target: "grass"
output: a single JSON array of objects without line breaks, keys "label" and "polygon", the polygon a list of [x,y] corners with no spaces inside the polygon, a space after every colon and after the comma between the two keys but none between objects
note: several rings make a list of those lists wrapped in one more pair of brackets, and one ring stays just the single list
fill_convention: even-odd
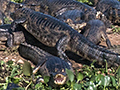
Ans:
[{"label": "grass", "polygon": [[[17,85],[18,85],[20,90],[119,90],[120,88],[120,65],[117,69],[111,68],[108,69],[107,67],[105,68],[95,68],[92,62],[91,66],[83,65],[83,67],[79,72],[76,70],[75,69],[75,73],[71,72],[71,71],[66,69],[66,72],[68,76],[69,80],[65,85],[61,86],[58,88],[52,88],[52,87],[48,85],[49,78],[48,77],[44,77],[45,83],[42,83],[40,82],[36,84],[36,82],[37,78],[41,77],[41,75],[37,73],[34,76],[29,74],[29,71],[28,74],[24,74],[23,67],[24,67],[23,64],[19,64],[15,62],[11,61],[9,61],[5,63],[4,61],[0,61],[0,68],[1,72],[0,77],[0,82],[3,82],[1,83],[0,84],[0,90],[5,90],[7,87],[9,83],[13,83]],[[29,66],[24,68],[28,68],[28,72],[29,70]],[[27,66],[26,64],[25,66]],[[106,64],[107,66],[107,63]]]},{"label": "grass", "polygon": [[112,30],[115,34],[116,33],[120,34],[120,27],[118,26],[112,25]]}]

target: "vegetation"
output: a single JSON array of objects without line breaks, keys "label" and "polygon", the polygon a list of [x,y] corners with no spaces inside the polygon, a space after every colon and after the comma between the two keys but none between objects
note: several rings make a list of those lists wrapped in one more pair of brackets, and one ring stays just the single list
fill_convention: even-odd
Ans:
[{"label": "vegetation", "polygon": [[118,26],[112,25],[112,30],[115,34],[116,33],[120,34],[120,27]]},{"label": "vegetation", "polygon": [[[0,70],[2,71],[0,75],[0,82],[3,82],[1,83],[0,84],[0,90],[5,90],[7,87],[9,83],[13,83],[19,86],[20,87],[16,89],[19,90],[53,90],[119,90],[120,88],[120,66],[116,69],[112,68],[108,69],[106,66],[106,68],[95,68],[93,64],[93,62],[90,66],[84,65],[83,68],[78,72],[76,69],[75,73],[71,72],[71,71],[66,69],[66,72],[68,76],[69,80],[64,86],[60,86],[59,88],[53,88],[50,86],[48,86],[49,77],[44,77],[45,83],[38,82],[40,83],[35,84],[36,80],[42,76],[37,73],[34,75],[31,74],[30,64],[27,61],[27,65],[25,62],[25,65],[21,64],[17,64],[16,62],[10,61],[9,60],[6,64],[4,61],[0,61]],[[25,72],[25,70],[22,70],[26,68],[27,68]],[[107,62],[106,65],[107,66]]]},{"label": "vegetation", "polygon": [[11,1],[19,3],[23,2],[23,0],[11,0]]}]

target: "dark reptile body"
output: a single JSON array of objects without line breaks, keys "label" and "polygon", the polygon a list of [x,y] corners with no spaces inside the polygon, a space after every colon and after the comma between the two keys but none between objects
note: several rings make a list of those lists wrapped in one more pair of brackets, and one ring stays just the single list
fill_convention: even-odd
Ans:
[{"label": "dark reptile body", "polygon": [[96,6],[96,10],[100,11],[110,20],[114,23],[118,23],[116,24],[120,23],[120,2],[117,0],[100,0]]},{"label": "dark reptile body", "polygon": [[[80,31],[82,27],[84,27],[86,22],[87,23],[89,20],[93,20],[96,19],[96,10],[89,6],[83,3],[75,1],[69,0],[71,1],[67,0],[31,0],[33,1],[29,0],[30,1],[25,0],[24,4],[26,4],[31,5],[29,4],[37,5],[35,6],[36,8],[38,4],[39,5],[43,5],[43,6],[48,8],[46,9],[48,13],[46,14],[49,14],[57,18],[58,19],[63,21],[69,25],[74,29],[78,31]],[[105,24],[105,25],[98,25],[95,28],[94,25],[95,27],[94,23],[92,23],[94,28],[93,31],[91,28],[90,31],[92,33],[88,33],[90,34],[86,36],[89,37],[89,41],[90,39],[93,43],[98,44],[99,41],[101,40],[100,35],[104,35],[105,38],[104,38],[107,42],[107,44],[109,48],[112,47],[112,46],[109,39],[106,34],[106,30],[105,29],[107,29],[104,26],[106,25],[107,26],[106,27],[110,27],[111,23],[110,25],[109,19],[108,21],[105,17],[101,17],[100,15],[99,19],[103,21]],[[86,34],[88,30],[85,30],[85,32],[82,28],[82,32],[84,32],[84,36]],[[41,12],[46,13],[46,12],[40,10]],[[103,28],[104,28],[102,31],[101,27],[103,26]],[[34,10],[36,11],[35,8]],[[104,34],[103,31],[104,29],[104,31]],[[101,32],[102,32],[102,33],[98,33]],[[98,24],[100,24],[99,22]]]},{"label": "dark reptile body", "polygon": [[[19,51],[20,55],[25,58],[31,61],[33,61],[31,62],[38,66],[41,65],[40,70],[39,68],[39,72],[43,77],[46,76],[51,76],[50,81],[49,83],[53,86],[55,86],[54,80],[58,79],[56,78],[54,77],[59,74],[60,76],[60,74],[64,76],[65,78],[66,76],[66,79],[64,83],[68,80],[66,72],[66,69],[73,71],[73,70],[70,64],[69,63],[71,62],[65,62],[67,61],[63,60],[62,59],[57,57],[50,54],[35,46],[32,46],[28,44],[24,43],[22,43],[21,45],[20,43]],[[59,76],[58,81],[60,78]]]},{"label": "dark reptile body", "polygon": [[89,60],[96,60],[101,63],[104,63],[104,59],[106,59],[108,63],[108,65],[113,65],[113,66],[117,64],[119,65],[120,63],[120,59],[119,54],[111,52],[94,44],[88,40],[81,34],[76,31],[66,24],[51,16],[43,14],[44,13],[36,12],[35,11],[25,8],[21,9],[20,9],[15,12],[11,14],[12,19],[13,17],[14,22],[12,23],[13,25],[13,29],[16,24],[21,23],[26,29],[29,33],[30,33],[37,39],[44,44],[51,47],[57,47],[57,49],[60,55],[63,56],[65,55],[64,52],[66,49],[70,50],[83,57],[83,58],[87,58]]},{"label": "dark reptile body", "polygon": [[[82,25],[83,28],[84,24],[83,24],[87,19],[87,21],[90,20],[89,16],[93,15],[92,16],[91,19],[93,19],[95,18],[95,15],[96,11],[91,7],[85,4],[78,2],[72,1],[72,0],[68,2],[68,0],[55,0],[57,1],[53,0],[52,1],[50,0],[46,1],[40,0],[24,0],[26,1],[21,4],[14,3],[12,2],[4,1],[3,5],[7,6],[6,7],[6,9],[2,11],[4,12],[8,13],[7,14],[11,12],[12,12],[18,8],[21,8],[22,6],[30,8],[36,11],[39,11],[44,13],[47,14],[51,11],[51,5],[54,4],[54,6],[52,8],[54,7],[55,9],[56,7],[56,6],[60,5],[62,7],[58,8],[61,9],[58,11],[62,11],[62,15],[57,14],[59,15],[55,17],[65,22],[71,26],[73,28],[79,31],[80,31]],[[48,5],[44,2],[53,2],[48,4],[50,5]],[[72,9],[68,8],[69,6],[73,8]],[[6,5],[4,4],[5,2],[6,4]],[[8,15],[7,15],[8,17],[10,16]],[[47,7],[50,6],[49,8]],[[36,4],[37,2],[37,6]],[[63,8],[63,12],[62,10]],[[65,8],[65,12],[64,10]],[[109,26],[108,24],[107,26]],[[26,4],[28,5],[25,5]],[[77,9],[74,9],[75,8]],[[89,11],[90,10],[92,11]],[[106,23],[106,20],[105,21]],[[96,34],[97,36],[97,33]]]},{"label": "dark reptile body", "polygon": [[83,34],[83,36],[84,36],[92,42],[96,44],[99,44],[102,39],[105,41],[106,41],[106,43],[108,47],[109,48],[113,47],[112,46],[110,41],[106,33],[106,29],[107,29],[103,22],[99,20],[90,20],[84,28],[84,30],[82,30],[81,34]]},{"label": "dark reptile body", "polygon": [[44,2],[47,6],[48,5],[50,12],[51,16],[53,14],[54,15],[55,13],[55,16],[62,14],[62,12],[66,11],[67,10],[71,10],[75,9],[82,10],[84,12],[88,12],[89,10],[89,13],[92,12],[91,14],[93,14],[94,15],[96,11],[96,10],[89,6],[83,3],[77,1],[69,0],[43,0],[43,4]]}]

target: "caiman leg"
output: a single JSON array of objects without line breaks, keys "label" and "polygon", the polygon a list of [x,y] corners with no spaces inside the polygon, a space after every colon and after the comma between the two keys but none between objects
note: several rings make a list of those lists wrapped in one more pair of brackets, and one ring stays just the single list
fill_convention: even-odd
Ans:
[{"label": "caiman leg", "polygon": [[70,37],[66,35],[64,36],[56,43],[56,47],[58,51],[58,55],[59,55],[61,59],[68,61],[68,57],[67,56],[64,52],[65,52],[67,46],[70,39]]},{"label": "caiman leg", "polygon": [[0,22],[2,26],[4,23],[4,17],[1,11],[0,12],[0,20],[2,22]]},{"label": "caiman leg", "polygon": [[22,20],[16,20],[11,23],[11,27],[12,31],[15,31],[15,29],[18,23],[19,24],[23,23],[27,20],[24,18],[20,19]]},{"label": "caiman leg", "polygon": [[[0,37],[2,37],[2,36],[7,38],[7,45],[8,47],[12,47],[13,45],[14,39],[14,35],[11,33],[7,31],[4,31],[0,32]],[[3,41],[4,41],[4,40],[3,39]]]},{"label": "caiman leg", "polygon": [[102,37],[104,40],[105,42],[106,40],[106,43],[109,49],[112,48],[111,42],[110,41],[107,35],[103,32],[101,32]]},{"label": "caiman leg", "polygon": [[9,36],[7,40],[7,46],[11,47],[15,46],[13,45],[14,39],[14,38],[13,34],[9,34]]},{"label": "caiman leg", "polygon": [[87,29],[87,31],[83,30],[82,29],[81,34],[83,34],[83,36],[87,37],[90,31],[90,29]]}]

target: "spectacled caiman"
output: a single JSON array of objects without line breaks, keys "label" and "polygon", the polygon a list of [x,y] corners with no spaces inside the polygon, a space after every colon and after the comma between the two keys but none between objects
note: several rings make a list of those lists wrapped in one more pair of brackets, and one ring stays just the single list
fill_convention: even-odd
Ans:
[{"label": "spectacled caiman", "polygon": [[[25,0],[24,4],[31,5],[35,5],[33,6],[37,7],[37,5],[42,5],[42,7],[43,5],[42,10],[44,6],[44,10],[47,10],[45,11],[41,11],[41,10],[39,11],[44,13],[49,12],[46,14],[49,14],[57,18],[57,19],[61,20],[69,25],[74,29],[80,32],[81,30],[82,32],[82,34],[87,32],[89,30],[81,29],[86,26],[86,23],[90,20],[95,20],[97,18],[103,21],[105,25],[103,25],[99,24],[103,22],[98,21],[97,24],[95,23],[96,24],[94,25],[94,23],[91,24],[92,27],[90,28],[94,27],[93,31],[91,28],[89,32],[91,32],[88,37],[88,35],[87,34],[88,39],[92,41],[93,43],[98,44],[99,41],[101,41],[101,38],[99,37],[103,36],[105,37],[104,40],[106,40],[108,48],[111,48],[112,46],[109,39],[108,38],[106,34],[106,29],[108,29],[104,27],[104,26],[109,27],[111,26],[111,24],[109,20],[108,21],[106,17],[101,14],[103,13],[96,14],[97,12],[94,8],[87,5],[83,3],[75,1],[69,0],[71,1],[67,0],[28,0],[30,1]],[[101,30],[101,27],[103,26],[104,30]],[[98,25],[96,26],[95,26],[95,25]],[[92,35],[92,39],[91,37]],[[102,33],[99,33],[100,32]]]},{"label": "spectacled caiman", "polygon": [[[19,8],[26,7],[33,9],[33,10],[42,12],[48,14],[49,11],[52,11],[52,10],[51,7],[54,8],[52,7],[57,8],[52,12],[56,12],[56,13],[58,12],[54,11],[59,9],[60,10],[65,8],[65,11],[62,11],[62,14],[59,15],[59,13],[57,17],[55,14],[56,18],[57,18],[65,22],[71,26],[73,28],[77,30],[80,30],[80,28],[85,26],[86,25],[85,21],[87,20],[86,15],[88,15],[87,17],[91,16],[94,17],[90,19],[95,19],[95,16],[94,18],[96,11],[96,10],[89,6],[83,3],[78,2],[74,1],[62,0],[58,1],[60,0],[51,0],[53,1],[49,0],[45,1],[41,0],[37,1],[39,0],[27,0],[29,1],[25,0],[26,1],[21,4],[15,3],[5,0],[3,1],[4,0],[1,0],[2,5],[5,5],[3,6],[7,8],[5,8],[1,11],[7,14],[4,15],[7,15],[9,18],[9,13],[14,11]],[[96,36],[100,34],[95,32],[91,35],[96,34]],[[60,7],[58,8],[55,7],[58,5],[60,5]],[[50,3],[49,4],[49,5],[46,4],[49,2],[52,2]],[[98,38],[96,37],[92,38],[94,39]],[[55,4],[52,6],[51,5],[51,4]],[[71,9],[69,8],[67,7],[71,7]],[[98,42],[94,42],[95,44]],[[50,8],[47,7],[50,6]],[[101,39],[97,40],[100,41],[100,40]],[[111,46],[110,43],[109,46]],[[48,2],[46,3],[44,2]]]},{"label": "spectacled caiman", "polygon": [[[86,13],[85,19],[84,17],[84,20],[86,20],[90,19],[88,20],[95,19],[96,10],[86,4],[76,1],[72,0],[32,0],[34,1],[38,1],[39,2],[33,4],[35,5],[38,4],[36,5],[40,4],[41,6],[41,4],[45,6],[43,7],[48,7],[48,11],[49,9],[48,14],[53,16],[56,17],[59,15],[63,15],[61,14],[65,12],[65,11],[77,9],[78,10],[83,10],[81,11]],[[24,2],[27,4],[30,4],[31,0],[29,1]],[[87,14],[88,13],[90,14]]]},{"label": "spectacled caiman", "polygon": [[[31,5],[44,5],[42,6],[47,7],[48,13],[49,14],[57,18],[58,19],[63,21],[69,25],[73,28],[79,31],[80,31],[81,28],[85,26],[88,21],[92,19],[94,21],[94,19],[96,19],[96,16],[97,11],[91,7],[83,3],[71,0],[28,0],[30,1],[26,0],[25,0],[24,4]],[[89,36],[87,35],[89,37],[88,39],[92,41],[92,42],[96,44],[102,39],[99,37],[104,36],[104,41],[105,39],[109,48],[112,47],[112,46],[109,39],[108,38],[106,34],[106,30],[107,28],[104,27],[105,25],[102,25],[100,23],[104,24],[100,21],[98,21],[96,22],[98,23],[94,22],[90,25],[93,26],[90,28],[93,28],[94,27],[93,31],[92,29],[90,29],[91,34],[90,32]],[[98,16],[100,17],[97,17],[98,18],[102,20],[107,25],[105,26],[107,27],[111,26],[110,25],[109,21],[104,17]],[[87,30],[82,30],[82,32],[87,32]],[[103,26],[104,29],[102,30],[101,31],[102,26]],[[93,35],[93,33],[94,34],[94,38]],[[91,37],[92,35],[92,38],[90,38]],[[43,13],[45,13],[44,11]],[[102,33],[99,33],[100,32]]]},{"label": "spectacled caiman", "polygon": [[39,12],[36,12],[30,9],[26,8],[16,10],[13,14],[12,12],[11,16],[13,19],[14,20],[12,24],[12,30],[14,30],[15,26],[18,24],[20,24],[24,26],[26,30],[30,33],[38,40],[42,43],[50,47],[56,47],[58,51],[59,56],[63,59],[66,59],[67,57],[65,53],[64,52],[65,50],[69,50],[89,60],[97,60],[98,63],[102,63],[106,62],[103,60],[107,60],[108,64],[108,65],[113,66],[119,65],[120,63],[120,55],[116,53],[114,53],[98,46],[94,44],[83,36],[83,35],[79,33],[75,30],[70,27],[70,26],[63,22],[49,15],[44,14]]},{"label": "spectacled caiman", "polygon": [[35,46],[31,46],[31,45],[26,43],[22,43],[21,45],[20,43],[19,51],[20,55],[28,60],[32,61],[33,64],[37,65],[35,70],[34,70],[36,73],[36,70],[39,70],[39,72],[43,77],[46,76],[50,76],[50,82],[49,80],[50,85],[56,87],[57,85],[61,85],[65,84],[65,83],[68,79],[66,72],[66,69],[68,69],[72,71],[73,71],[72,67],[70,63],[71,62],[66,62],[66,61],[61,59],[61,58],[54,56],[50,54]]}]

